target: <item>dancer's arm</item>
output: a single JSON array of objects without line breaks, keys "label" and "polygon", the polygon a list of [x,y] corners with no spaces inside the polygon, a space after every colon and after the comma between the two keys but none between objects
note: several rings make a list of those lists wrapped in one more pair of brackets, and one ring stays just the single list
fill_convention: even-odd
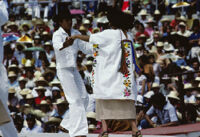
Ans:
[{"label": "dancer's arm", "polygon": [[84,41],[89,42],[90,36],[84,35],[73,35],[75,36],[71,36],[70,38],[76,40],[74,39],[79,39]]}]

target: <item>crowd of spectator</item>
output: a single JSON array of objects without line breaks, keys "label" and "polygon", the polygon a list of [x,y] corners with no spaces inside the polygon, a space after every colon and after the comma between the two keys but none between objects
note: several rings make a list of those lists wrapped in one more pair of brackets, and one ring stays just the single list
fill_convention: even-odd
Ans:
[{"label": "crowd of spectator", "polygon": [[[180,124],[184,122],[193,123],[200,120],[200,74],[199,70],[200,64],[200,24],[199,19],[192,17],[194,6],[198,11],[200,10],[198,0],[191,2],[191,6],[185,9],[185,15],[176,14],[173,19],[165,15],[174,13],[170,6],[177,1],[167,1],[168,5],[159,1],[158,9],[153,8],[156,4],[147,0],[142,2],[136,0],[133,4],[133,11],[125,11],[135,16],[134,28],[128,32],[132,33],[134,41],[134,47],[141,70],[136,76],[137,89],[138,94],[136,103],[137,107],[137,124],[140,129],[162,126],[168,126]],[[59,80],[56,73],[56,62],[51,40],[53,32],[58,29],[58,25],[53,22],[50,16],[46,18],[32,18],[28,7],[20,5],[10,5],[18,9],[16,15],[10,7],[9,21],[2,27],[4,44],[4,58],[3,63],[7,69],[9,88],[8,106],[15,125],[19,133],[34,133],[49,132],[53,133],[66,132],[59,128],[60,122],[64,116],[68,115],[68,103],[65,97]],[[85,84],[89,97],[89,103],[87,113],[89,127],[89,131],[92,132],[101,128],[101,123],[95,120],[95,99],[93,98],[92,83],[92,69],[95,64],[94,59],[97,53],[95,51],[93,55],[86,55],[79,51],[77,61],[77,66]],[[103,6],[106,3],[101,3],[97,11],[92,8],[81,15],[73,15],[73,28],[79,30],[81,34],[88,35],[102,31],[109,28],[109,24]],[[112,131],[119,130],[128,130],[130,127],[129,123],[118,123],[111,120],[109,126]],[[54,5],[51,12],[48,15],[55,12]],[[181,104],[183,98],[185,105]],[[24,11],[20,16],[15,16],[19,14]]]}]

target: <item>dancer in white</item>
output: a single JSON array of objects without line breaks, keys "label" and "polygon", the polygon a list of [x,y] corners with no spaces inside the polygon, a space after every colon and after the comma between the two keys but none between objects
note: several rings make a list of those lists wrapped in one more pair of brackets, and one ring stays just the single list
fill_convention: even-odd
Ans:
[{"label": "dancer in white", "polygon": [[77,65],[76,62],[78,50],[80,50],[84,52],[85,53],[92,53],[92,46],[86,46],[86,43],[80,40],[68,40],[68,36],[74,35],[81,34],[77,31],[72,29],[72,18],[70,13],[68,9],[63,9],[65,10],[59,10],[55,20],[60,26],[58,30],[53,34],[53,46],[55,51],[56,59],[57,74],[59,79],[60,79],[62,87],[63,87],[66,98],[69,103],[69,118],[65,117],[61,123],[61,126],[69,131],[70,137],[85,137],[88,133],[88,125],[86,115],[86,110],[88,102],[88,95],[85,88],[83,81],[77,69]]},{"label": "dancer in white", "polygon": [[79,35],[75,35],[69,38],[72,40],[80,39],[86,41],[93,44],[94,50],[93,48],[95,59],[95,65],[93,74],[94,76],[94,87],[93,89],[96,100],[96,106],[97,120],[102,120],[102,126],[103,132],[98,137],[108,137],[108,129],[107,125],[106,120],[118,119],[119,120],[129,120],[132,126],[132,137],[141,137],[141,133],[138,130],[136,124],[136,111],[134,103],[135,99],[136,101],[137,91],[136,84],[134,75],[134,71],[140,71],[140,69],[136,62],[136,60],[133,45],[133,39],[131,35],[126,31],[133,26],[134,19],[131,15],[123,13],[117,9],[111,8],[110,9],[107,16],[111,26],[111,28],[99,33],[93,34],[89,36]]},{"label": "dancer in white", "polygon": [[[2,102],[3,106],[0,106],[5,108],[7,112],[7,114],[10,120],[10,122],[0,125],[0,130],[3,135],[3,137],[16,137],[18,136],[12,120],[10,116],[9,115],[10,113],[7,105],[8,97],[8,83],[7,72],[5,68],[2,63],[3,59],[3,43],[1,35],[1,26],[5,24],[8,20],[8,13],[5,5],[3,1],[0,0],[0,82],[0,101]],[[2,116],[2,111],[0,111],[0,116]],[[5,113],[4,114],[5,116]]]}]

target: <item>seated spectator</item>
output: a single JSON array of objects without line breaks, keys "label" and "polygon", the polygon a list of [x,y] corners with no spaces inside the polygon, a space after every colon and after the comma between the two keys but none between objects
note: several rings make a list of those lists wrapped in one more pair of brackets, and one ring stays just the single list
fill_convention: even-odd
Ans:
[{"label": "seated spectator", "polygon": [[59,131],[59,126],[62,120],[61,118],[54,117],[50,117],[48,121],[45,123],[44,128],[44,132],[47,133],[58,133]]},{"label": "seated spectator", "polygon": [[[158,93],[154,95],[151,98],[152,107],[148,110],[145,116],[146,119],[149,125],[149,127],[163,127],[175,125],[178,123],[178,119],[176,114],[176,110],[174,106],[173,106],[168,102],[167,102],[165,97],[162,93]],[[157,117],[157,121],[156,123],[151,120],[150,117],[154,115],[158,116]]]},{"label": "seated spectator", "polygon": [[35,98],[35,104],[38,105],[42,102],[41,101],[45,100],[46,98],[45,93],[46,89],[42,86],[39,86],[35,88],[36,91],[38,95],[39,96]]},{"label": "seated spectator", "polygon": [[33,114],[30,114],[26,115],[26,118],[27,126],[23,127],[21,133],[42,133],[43,131],[42,127],[36,124],[36,118]]},{"label": "seated spectator", "polygon": [[17,80],[17,76],[14,71],[9,71],[11,72],[8,72],[9,86],[9,87],[13,87],[14,88],[18,87],[19,84]]},{"label": "seated spectator", "polygon": [[195,95],[191,95],[193,94],[191,93],[193,88],[191,83],[186,83],[188,84],[184,84],[184,92],[185,90],[184,101],[186,103],[191,103],[196,102],[196,100]]},{"label": "seated spectator", "polygon": [[20,133],[23,127],[23,124],[24,120],[22,116],[21,117],[21,113],[17,113],[12,116],[14,124],[18,132],[19,133]]}]

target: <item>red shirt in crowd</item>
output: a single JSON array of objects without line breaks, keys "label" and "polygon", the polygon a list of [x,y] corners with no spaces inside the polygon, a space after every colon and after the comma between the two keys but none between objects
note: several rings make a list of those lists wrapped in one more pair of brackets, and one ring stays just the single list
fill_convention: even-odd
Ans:
[{"label": "red shirt in crowd", "polygon": [[40,104],[42,100],[45,100],[46,98],[46,96],[45,96],[41,98],[39,97],[35,98],[35,102],[36,104]]}]

